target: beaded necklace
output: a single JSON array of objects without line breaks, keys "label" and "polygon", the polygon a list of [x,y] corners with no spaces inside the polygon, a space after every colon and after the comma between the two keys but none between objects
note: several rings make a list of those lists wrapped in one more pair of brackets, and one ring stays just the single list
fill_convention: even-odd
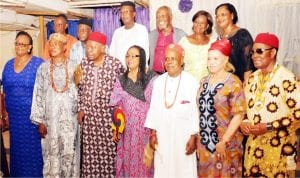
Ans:
[{"label": "beaded necklace", "polygon": [[277,62],[272,70],[272,71],[265,75],[263,75],[261,71],[260,71],[258,75],[257,88],[255,91],[254,95],[255,97],[254,101],[255,105],[255,109],[258,111],[262,109],[264,105],[265,101],[265,94],[264,94],[269,87],[269,84],[278,68],[278,64]]},{"label": "beaded necklace", "polygon": [[181,80],[181,74],[180,72],[180,76],[176,91],[175,96],[171,104],[169,105],[168,106],[166,99],[167,101],[166,96],[166,89],[168,77],[168,74],[165,81],[164,92],[164,102],[165,106],[167,109],[171,108],[174,104],[176,100],[180,84]]},{"label": "beaded necklace", "polygon": [[69,80],[68,72],[67,61],[64,62],[63,65],[66,74],[64,75],[66,76],[65,79],[65,84],[63,88],[62,89],[58,89],[55,84],[54,79],[53,73],[54,67],[55,63],[54,65],[52,58],[50,64],[50,79],[51,85],[54,91],[58,93],[62,93],[66,91],[66,89],[67,91],[69,87],[68,86],[68,78]]}]

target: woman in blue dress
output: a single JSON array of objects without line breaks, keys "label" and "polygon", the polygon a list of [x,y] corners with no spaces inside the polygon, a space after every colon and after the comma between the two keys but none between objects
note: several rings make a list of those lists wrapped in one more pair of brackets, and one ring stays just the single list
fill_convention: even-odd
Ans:
[{"label": "woman in blue dress", "polygon": [[31,36],[27,32],[21,31],[16,35],[15,46],[16,57],[8,61],[5,66],[2,74],[3,86],[5,96],[6,108],[8,113],[10,132],[10,177],[42,177],[43,163],[41,145],[41,139],[36,125],[32,124],[30,119],[32,99],[33,91],[37,69],[43,61],[42,59],[32,55],[33,44]]}]

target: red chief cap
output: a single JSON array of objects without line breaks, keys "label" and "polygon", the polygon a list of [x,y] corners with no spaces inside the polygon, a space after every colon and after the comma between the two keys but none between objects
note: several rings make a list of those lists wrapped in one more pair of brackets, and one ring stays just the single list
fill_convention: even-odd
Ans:
[{"label": "red chief cap", "polygon": [[180,45],[173,43],[172,43],[168,45],[166,49],[166,51],[172,49],[170,50],[175,50],[181,54],[179,55],[184,55],[184,50]]},{"label": "red chief cap", "polygon": [[89,35],[88,40],[94,41],[100,43],[104,45],[106,45],[106,36],[103,34],[99,32],[91,32]]},{"label": "red chief cap", "polygon": [[265,44],[278,49],[279,45],[279,40],[277,36],[273,34],[269,33],[261,33],[257,35],[255,39],[254,43],[260,43]]},{"label": "red chief cap", "polygon": [[211,45],[208,51],[212,50],[216,50],[221,52],[222,54],[226,56],[230,56],[231,52],[231,48],[232,48],[230,41],[227,39],[220,39],[222,40],[218,40],[211,44]]}]

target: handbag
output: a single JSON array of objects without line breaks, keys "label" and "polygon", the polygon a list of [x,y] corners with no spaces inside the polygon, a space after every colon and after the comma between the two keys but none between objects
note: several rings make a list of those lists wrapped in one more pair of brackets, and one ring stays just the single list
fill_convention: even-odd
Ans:
[{"label": "handbag", "polygon": [[118,107],[114,107],[114,109],[112,111],[112,129],[117,131],[119,133],[123,133],[123,130],[124,132],[126,122],[125,115],[121,107],[117,106]]}]

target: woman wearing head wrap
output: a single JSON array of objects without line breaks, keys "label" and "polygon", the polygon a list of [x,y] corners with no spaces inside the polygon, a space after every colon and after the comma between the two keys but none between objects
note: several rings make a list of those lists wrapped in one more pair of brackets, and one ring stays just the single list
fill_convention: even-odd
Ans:
[{"label": "woman wearing head wrap", "polygon": [[16,56],[7,62],[4,68],[2,76],[6,107],[8,114],[8,119],[10,127],[10,177],[42,177],[42,172],[43,164],[41,146],[41,140],[38,134],[36,126],[30,122],[30,117],[33,89],[37,70],[43,61],[42,59],[32,55],[33,43],[32,37],[26,31],[21,31],[17,33],[15,41],[15,50]]},{"label": "woman wearing head wrap", "polygon": [[199,162],[198,173],[200,177],[241,177],[242,165],[242,153],[243,155],[242,143],[243,135],[238,130],[239,126],[242,121],[245,111],[246,104],[242,88],[242,84],[238,77],[231,73],[234,71],[234,67],[229,63],[229,58],[231,50],[231,45],[229,40],[220,40],[213,43],[209,49],[207,65],[208,65],[209,75],[203,78],[200,83],[200,87],[197,101],[199,105],[200,115],[200,140],[197,153],[199,158]]},{"label": "woman wearing head wrap", "polygon": [[38,125],[38,130],[42,140],[42,146],[44,166],[43,171],[43,177],[79,177],[79,149],[78,124],[76,120],[77,112],[77,90],[74,81],[74,72],[76,64],[66,58],[64,52],[66,48],[67,39],[63,34],[55,33],[50,36],[49,44],[50,60],[42,64],[38,70],[34,88],[31,117],[30,116],[32,122]]}]

